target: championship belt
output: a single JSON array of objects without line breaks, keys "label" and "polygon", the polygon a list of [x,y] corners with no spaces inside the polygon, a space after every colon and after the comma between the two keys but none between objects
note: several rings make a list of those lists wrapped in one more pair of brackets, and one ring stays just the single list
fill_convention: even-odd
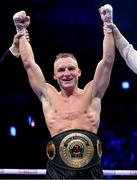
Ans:
[{"label": "championship belt", "polygon": [[95,134],[88,131],[82,130],[71,130],[59,134],[51,139],[48,144],[46,150],[47,156],[51,163],[53,163],[62,168],[77,169],[82,169],[91,167],[99,163],[100,163],[100,159],[102,155],[102,152],[101,143]]},{"label": "championship belt", "polygon": [[75,168],[80,168],[86,165],[90,162],[93,157],[94,153],[94,148],[93,144],[90,139],[86,135],[79,133],[73,133],[68,135],[61,141],[60,146],[60,150],[59,148],[60,155],[63,161],[69,166]]}]

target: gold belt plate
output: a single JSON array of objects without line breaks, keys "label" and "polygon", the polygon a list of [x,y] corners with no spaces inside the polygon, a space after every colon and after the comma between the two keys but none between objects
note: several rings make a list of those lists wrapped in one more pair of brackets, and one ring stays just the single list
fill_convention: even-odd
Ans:
[{"label": "gold belt plate", "polygon": [[60,155],[62,159],[65,163],[66,164],[70,167],[76,168],[80,168],[85,166],[92,160],[94,153],[94,148],[93,144],[91,140],[87,135],[80,133],[72,133],[63,138],[60,144],[59,151]]}]

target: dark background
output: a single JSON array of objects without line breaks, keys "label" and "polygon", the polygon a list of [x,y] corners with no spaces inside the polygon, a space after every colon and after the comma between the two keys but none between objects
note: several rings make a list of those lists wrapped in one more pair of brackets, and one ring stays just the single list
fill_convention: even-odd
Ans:
[{"label": "dark background", "polygon": [[[82,77],[80,78],[79,85],[82,89],[92,78],[97,64],[102,57],[102,45],[103,37],[102,22],[98,12],[98,8],[103,5],[108,3],[112,5],[114,9],[114,21],[124,35],[134,46],[137,50],[137,14],[136,10],[137,4],[137,0],[127,0],[123,1],[109,0],[23,0],[0,0],[0,14],[1,18],[0,29],[0,57],[9,48],[16,32],[12,19],[13,15],[18,11],[23,10],[31,17],[31,23],[28,29],[30,34],[31,44],[33,48],[36,60],[42,69],[47,81],[59,88],[53,78],[53,63],[56,55],[61,52],[68,52],[73,53],[78,60],[82,73]],[[20,61],[17,59],[3,63],[0,68],[0,156],[0,168],[29,168],[44,169],[46,163],[45,146],[50,136],[45,123],[42,111],[41,104],[32,90],[29,85],[26,73]],[[130,169],[135,170],[137,166],[137,159],[136,155],[137,151],[137,75],[130,70],[116,48],[116,58],[109,87],[102,101],[101,123],[98,133],[102,142],[103,150],[102,165],[103,169]],[[131,88],[124,91],[121,87],[121,81],[130,81]],[[17,127],[17,133],[16,137],[10,136],[9,129],[12,124]],[[35,127],[28,126],[28,118],[30,114],[35,122]]]}]

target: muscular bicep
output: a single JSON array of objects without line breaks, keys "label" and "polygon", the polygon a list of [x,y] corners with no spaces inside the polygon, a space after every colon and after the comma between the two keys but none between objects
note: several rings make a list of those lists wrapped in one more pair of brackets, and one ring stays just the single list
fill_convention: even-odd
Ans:
[{"label": "muscular bicep", "polygon": [[97,97],[102,98],[108,86],[110,79],[112,68],[112,67],[114,63],[115,56],[115,52],[114,39],[112,33],[105,33],[104,39],[103,42],[103,56],[102,60],[98,63],[93,80],[93,94],[92,92],[93,97]]},{"label": "muscular bicep", "polygon": [[47,84],[45,80],[44,76],[39,65],[35,62],[35,60],[31,45],[30,44],[25,38],[26,37],[22,36],[19,41],[20,41],[19,47],[22,61],[23,63],[23,65],[26,71],[28,76],[29,82],[33,90],[40,100],[41,100],[41,97],[44,96],[46,97],[47,91]]},{"label": "muscular bicep", "polygon": [[46,92],[46,82],[43,74],[39,66],[34,62],[30,62],[32,63],[25,67],[25,69],[26,69],[29,81],[31,87],[40,100],[41,100],[41,96],[45,94]]},{"label": "muscular bicep", "polygon": [[94,75],[93,81],[92,92],[92,96],[95,97],[95,96],[98,97],[102,98],[109,84],[110,80],[111,73],[112,69],[112,64],[106,61],[101,60],[98,64]]}]

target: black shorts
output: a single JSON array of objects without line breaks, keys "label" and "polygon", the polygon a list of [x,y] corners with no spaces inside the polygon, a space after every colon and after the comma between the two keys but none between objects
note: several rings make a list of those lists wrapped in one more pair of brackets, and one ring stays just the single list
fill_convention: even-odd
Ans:
[{"label": "black shorts", "polygon": [[45,178],[48,179],[103,179],[103,172],[101,167],[100,164],[97,165],[93,167],[88,169],[78,170],[72,170],[61,168],[57,166],[56,166],[49,161],[47,164],[47,170]]},{"label": "black shorts", "polygon": [[82,130],[70,130],[59,134],[53,137],[48,144],[46,149],[48,158],[47,168],[46,179],[102,179],[103,177],[103,172],[100,164],[102,152],[101,148],[101,144],[96,134],[93,133],[88,131]]}]

